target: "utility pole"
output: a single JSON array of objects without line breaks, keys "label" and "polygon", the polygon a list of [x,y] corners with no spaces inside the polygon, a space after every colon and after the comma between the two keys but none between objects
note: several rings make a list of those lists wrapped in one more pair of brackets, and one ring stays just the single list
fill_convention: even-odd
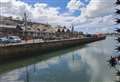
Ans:
[{"label": "utility pole", "polygon": [[26,41],[27,33],[27,16],[25,12],[24,15],[24,28],[25,26],[24,34],[24,38]]}]

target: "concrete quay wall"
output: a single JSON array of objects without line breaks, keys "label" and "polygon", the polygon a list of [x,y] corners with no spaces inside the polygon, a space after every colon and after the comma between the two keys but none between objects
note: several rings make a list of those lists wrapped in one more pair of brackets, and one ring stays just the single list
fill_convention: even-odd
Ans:
[{"label": "concrete quay wall", "polygon": [[68,40],[52,41],[47,42],[35,43],[24,44],[14,45],[4,46],[0,46],[0,61],[2,60],[4,61],[5,59],[20,58],[25,57],[34,56],[38,54],[38,55],[42,55],[42,53],[46,53],[48,52],[57,50],[73,46],[75,46],[87,43],[94,42],[96,41],[105,39],[105,37],[100,37],[96,38],[88,38],[74,39]]}]

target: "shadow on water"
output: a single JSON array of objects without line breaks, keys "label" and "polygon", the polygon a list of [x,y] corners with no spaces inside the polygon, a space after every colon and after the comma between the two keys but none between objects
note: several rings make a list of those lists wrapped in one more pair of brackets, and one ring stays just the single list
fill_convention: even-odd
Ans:
[{"label": "shadow on water", "polygon": [[22,68],[22,67],[26,66],[39,62],[49,59],[53,57],[60,56],[66,54],[70,52],[72,52],[76,50],[78,50],[82,48],[88,46],[86,45],[81,45],[83,46],[78,46],[65,49],[64,47],[64,49],[53,52],[47,53],[46,51],[46,54],[39,55],[42,53],[33,53],[31,54],[36,54],[38,55],[34,57],[34,56],[28,58],[18,59],[13,59],[13,61],[7,62],[4,63],[0,65],[0,74],[5,73],[18,68]]}]

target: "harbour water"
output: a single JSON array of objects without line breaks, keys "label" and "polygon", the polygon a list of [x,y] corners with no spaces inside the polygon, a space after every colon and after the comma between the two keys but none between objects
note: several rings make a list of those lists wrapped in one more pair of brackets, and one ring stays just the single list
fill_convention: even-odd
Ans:
[{"label": "harbour water", "polygon": [[46,54],[42,55],[44,56],[39,56],[21,60],[19,60],[15,62],[8,63],[0,66],[0,82],[114,82],[113,69],[109,67],[109,65],[107,61],[110,57],[112,55],[117,53],[114,50],[117,42],[114,39],[116,38],[112,37],[107,37],[106,40],[99,41],[92,43],[80,46],[62,50]]}]

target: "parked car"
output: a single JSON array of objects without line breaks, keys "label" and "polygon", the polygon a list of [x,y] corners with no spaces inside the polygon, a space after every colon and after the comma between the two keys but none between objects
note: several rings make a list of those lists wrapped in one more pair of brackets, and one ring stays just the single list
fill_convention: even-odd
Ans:
[{"label": "parked car", "polygon": [[92,35],[90,34],[85,34],[85,37],[92,37]]},{"label": "parked car", "polygon": [[16,36],[8,36],[7,38],[10,44],[11,43],[20,43],[22,40],[21,41],[20,37]]},{"label": "parked car", "polygon": [[0,43],[9,43],[8,38],[6,37],[1,37],[0,39]]}]

